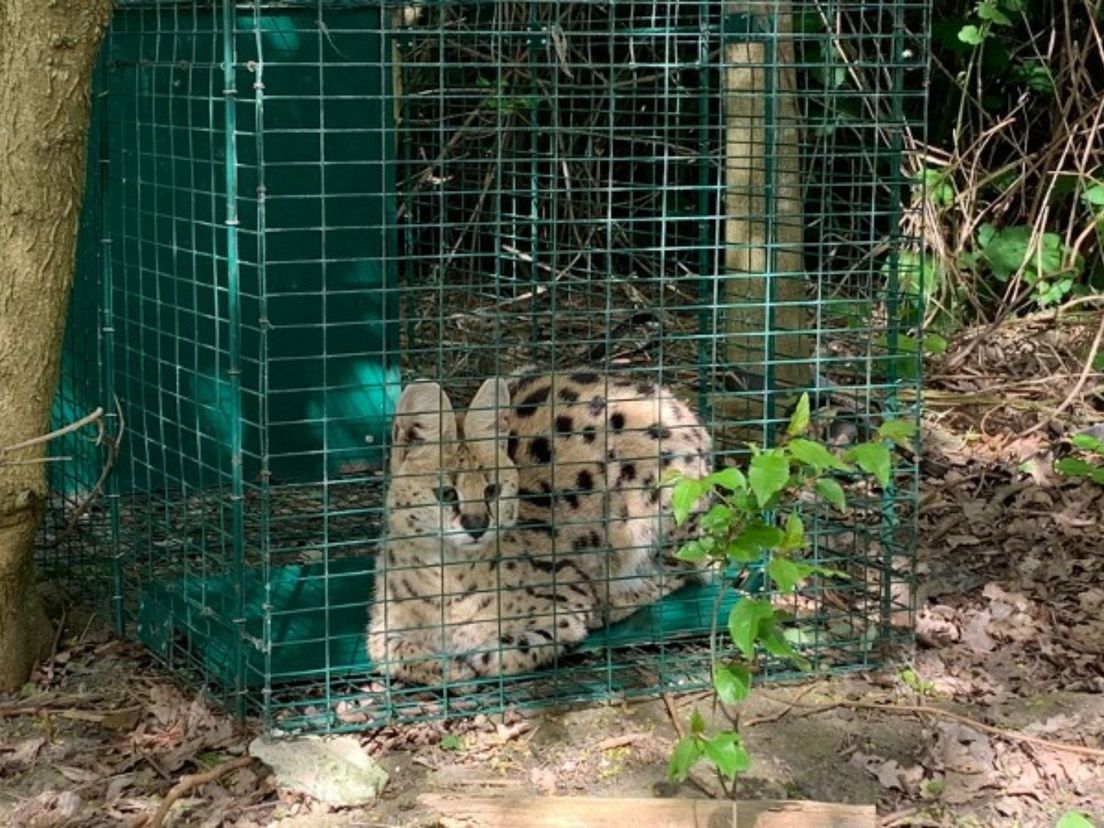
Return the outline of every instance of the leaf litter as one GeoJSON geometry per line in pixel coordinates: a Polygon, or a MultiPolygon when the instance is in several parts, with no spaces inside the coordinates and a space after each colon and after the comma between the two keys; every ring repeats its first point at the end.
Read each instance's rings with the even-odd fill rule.
{"type": "MultiPolygon", "coordinates": [[[[787,687],[765,686],[740,707],[753,766],[736,788],[740,798],[797,798],[876,803],[884,825],[1053,824],[1067,809],[1080,809],[1104,825],[1104,595],[1104,488],[1055,475],[1053,463],[1072,432],[1099,427],[1104,405],[1088,397],[1069,407],[1063,419],[1024,435],[1060,403],[1077,375],[1076,343],[1061,343],[1045,326],[1028,324],[987,338],[960,361],[952,376],[936,379],[924,425],[914,648],[893,653],[883,670],[787,687]],[[1049,743],[1096,749],[1097,754],[1071,752],[1049,743]],[[1048,384],[1023,380],[1052,374],[1060,379],[1048,384]]],[[[165,824],[217,826],[380,824],[415,826],[437,824],[417,803],[418,793],[433,791],[702,797],[711,780],[676,789],[665,781],[666,763],[677,737],[672,715],[686,721],[692,708],[719,717],[702,695],[525,715],[514,713],[381,729],[353,736],[361,750],[384,768],[391,778],[374,804],[343,809],[283,786],[263,762],[249,759],[247,745],[259,734],[255,722],[237,723],[190,690],[182,690],[144,651],[70,617],[58,650],[17,697],[0,697],[0,825],[147,825],[179,781],[234,762],[229,771],[183,792],[168,811],[165,824]]],[[[363,714],[351,707],[336,712],[351,725],[363,714]]]]}

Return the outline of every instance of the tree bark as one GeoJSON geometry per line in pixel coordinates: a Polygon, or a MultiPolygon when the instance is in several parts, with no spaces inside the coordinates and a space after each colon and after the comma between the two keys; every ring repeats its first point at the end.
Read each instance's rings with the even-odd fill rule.
{"type": "Polygon", "coordinates": [[[791,7],[790,1],[742,0],[724,3],[725,15],[745,15],[755,23],[746,40],[737,35],[724,48],[723,88],[726,132],[725,167],[726,200],[725,251],[727,322],[727,359],[749,381],[749,393],[724,399],[720,406],[726,415],[749,426],[730,436],[759,441],[767,396],[783,389],[803,389],[811,383],[811,343],[806,331],[808,310],[803,251],[804,219],[800,175],[800,130],[791,7]],[[777,37],[765,43],[756,27],[775,17],[777,37]],[[768,184],[773,192],[772,202],[767,201],[768,184]],[[768,97],[774,113],[768,118],[768,97]]]}
{"type": "Polygon", "coordinates": [[[46,492],[44,443],[13,451],[6,448],[46,432],[60,364],[60,350],[74,263],[79,210],[83,194],[91,78],[98,48],[110,14],[111,0],[0,0],[0,690],[15,690],[25,681],[36,661],[47,652],[53,635],[34,584],[32,567],[33,545],[46,492]]]}

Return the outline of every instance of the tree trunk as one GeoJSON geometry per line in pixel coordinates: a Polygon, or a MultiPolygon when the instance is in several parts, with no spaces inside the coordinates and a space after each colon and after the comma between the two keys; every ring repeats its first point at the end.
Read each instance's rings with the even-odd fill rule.
{"type": "Polygon", "coordinates": [[[34,584],[32,568],[33,543],[46,493],[44,442],[10,452],[3,449],[43,434],[47,430],[60,361],[60,349],[74,262],[78,217],[83,192],[91,78],[98,47],[110,13],[111,0],[0,0],[0,690],[16,690],[26,679],[35,662],[46,653],[53,635],[34,584]]]}
{"type": "MultiPolygon", "coordinates": [[[[737,432],[740,440],[760,440],[768,396],[778,397],[779,390],[808,387],[811,379],[811,353],[806,321],[808,307],[802,246],[805,224],[800,176],[800,128],[790,1],[742,0],[724,4],[725,16],[743,16],[751,22],[747,36],[736,35],[725,45],[723,83],[726,134],[725,167],[725,252],[727,323],[727,359],[747,383],[747,394],[726,397],[720,406],[727,416],[751,426],[737,432]],[[763,27],[777,37],[762,37],[763,27]]],[[[782,416],[784,406],[779,405],[773,416],[782,416]]]]}

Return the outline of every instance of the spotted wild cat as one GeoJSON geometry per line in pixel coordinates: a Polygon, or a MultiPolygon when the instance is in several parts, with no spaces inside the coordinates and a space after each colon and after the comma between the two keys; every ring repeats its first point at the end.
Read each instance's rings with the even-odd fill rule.
{"type": "Polygon", "coordinates": [[[379,559],[368,639],[369,654],[379,669],[401,680],[427,685],[530,670],[546,663],[594,630],[668,594],[694,575],[686,570],[667,572],[669,554],[692,529],[674,527],[670,487],[660,482],[669,467],[695,477],[709,473],[711,441],[693,409],[662,386],[585,371],[486,380],[460,418],[439,385],[419,380],[402,392],[394,419],[387,500],[388,530],[379,559]]]}

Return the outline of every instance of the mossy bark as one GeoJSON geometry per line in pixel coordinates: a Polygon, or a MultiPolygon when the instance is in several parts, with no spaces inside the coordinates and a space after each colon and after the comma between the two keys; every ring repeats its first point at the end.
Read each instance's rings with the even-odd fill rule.
{"type": "Polygon", "coordinates": [[[2,450],[46,432],[60,364],[60,349],[74,262],[78,216],[83,194],[91,76],[102,35],[110,14],[111,0],[0,0],[0,691],[17,689],[50,646],[52,632],[35,587],[32,565],[33,545],[46,492],[43,442],[14,452],[2,450]]]}

